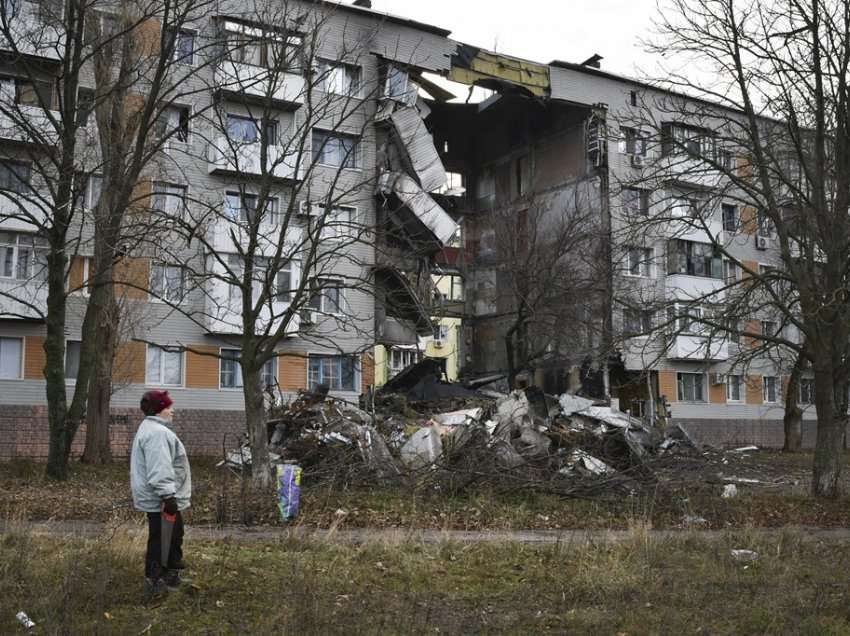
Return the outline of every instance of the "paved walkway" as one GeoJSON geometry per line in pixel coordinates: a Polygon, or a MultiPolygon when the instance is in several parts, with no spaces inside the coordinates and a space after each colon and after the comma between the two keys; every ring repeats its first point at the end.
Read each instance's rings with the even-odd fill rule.
{"type": "MultiPolygon", "coordinates": [[[[308,539],[355,545],[372,542],[402,543],[407,542],[429,543],[453,542],[470,543],[491,542],[495,543],[514,542],[530,544],[554,544],[577,545],[618,542],[634,538],[643,532],[638,530],[545,530],[477,531],[417,529],[351,529],[331,530],[302,527],[285,528],[281,527],[203,526],[187,526],[186,533],[189,538],[200,540],[228,540],[240,542],[268,542],[283,541],[294,538],[308,539]]],[[[97,537],[120,531],[141,535],[146,532],[146,527],[133,523],[113,524],[79,521],[0,523],[0,533],[25,531],[32,534],[71,537],[97,537]]],[[[850,528],[818,528],[791,526],[782,529],[676,530],[650,530],[646,533],[654,539],[694,537],[705,539],[716,539],[739,533],[775,536],[787,531],[795,532],[810,540],[827,541],[850,541],[850,528]]]]}

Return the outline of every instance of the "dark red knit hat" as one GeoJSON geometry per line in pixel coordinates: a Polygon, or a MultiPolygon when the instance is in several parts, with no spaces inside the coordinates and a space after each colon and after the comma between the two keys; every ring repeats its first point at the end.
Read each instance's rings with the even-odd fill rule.
{"type": "Polygon", "coordinates": [[[149,416],[156,415],[173,404],[173,400],[169,396],[168,391],[152,390],[146,392],[142,397],[140,407],[144,414],[149,416]]]}

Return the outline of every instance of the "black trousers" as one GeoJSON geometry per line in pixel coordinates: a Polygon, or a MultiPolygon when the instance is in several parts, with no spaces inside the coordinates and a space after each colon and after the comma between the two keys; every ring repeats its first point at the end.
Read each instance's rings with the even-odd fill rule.
{"type": "Polygon", "coordinates": [[[172,535],[167,565],[161,563],[162,548],[161,535],[161,513],[148,513],[147,514],[148,524],[148,536],[145,566],[145,577],[156,578],[163,574],[163,564],[167,568],[174,568],[183,558],[182,546],[184,531],[184,526],[181,512],[177,513],[172,535]]]}

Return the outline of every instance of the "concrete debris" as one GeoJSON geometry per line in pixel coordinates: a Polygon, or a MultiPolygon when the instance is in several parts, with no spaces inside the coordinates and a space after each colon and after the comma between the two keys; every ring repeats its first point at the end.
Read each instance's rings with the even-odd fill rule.
{"type": "Polygon", "coordinates": [[[738,493],[736,484],[728,484],[724,486],[724,488],[721,497],[727,499],[735,498],[738,493]]]}
{"type": "Polygon", "coordinates": [[[743,549],[732,549],[731,552],[732,559],[738,562],[751,563],[757,561],[759,558],[759,553],[755,551],[743,549]]]}
{"type": "MultiPolygon", "coordinates": [[[[445,380],[441,365],[427,358],[405,369],[370,398],[368,411],[321,394],[302,394],[293,403],[273,409],[268,429],[273,464],[296,463],[307,471],[328,465],[327,473],[337,473],[340,469],[365,471],[381,480],[438,479],[456,487],[459,481],[470,484],[482,475],[521,471],[544,483],[548,480],[593,484],[609,489],[614,484],[628,485],[649,457],[698,447],[681,425],[670,426],[664,436],[627,414],[576,395],[548,396],[535,387],[490,395],[445,380]]],[[[244,445],[227,453],[221,465],[241,470],[251,468],[250,447],[244,445]]]]}

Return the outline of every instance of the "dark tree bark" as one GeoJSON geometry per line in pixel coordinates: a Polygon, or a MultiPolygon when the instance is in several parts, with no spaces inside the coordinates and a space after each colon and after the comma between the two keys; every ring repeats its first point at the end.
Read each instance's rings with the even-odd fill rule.
{"type": "Polygon", "coordinates": [[[799,452],[802,447],[802,410],[798,403],[798,397],[801,375],[805,365],[805,361],[802,355],[798,355],[797,360],[790,376],[785,397],[785,412],[783,420],[784,430],[784,439],[783,452],[799,452]]]}

